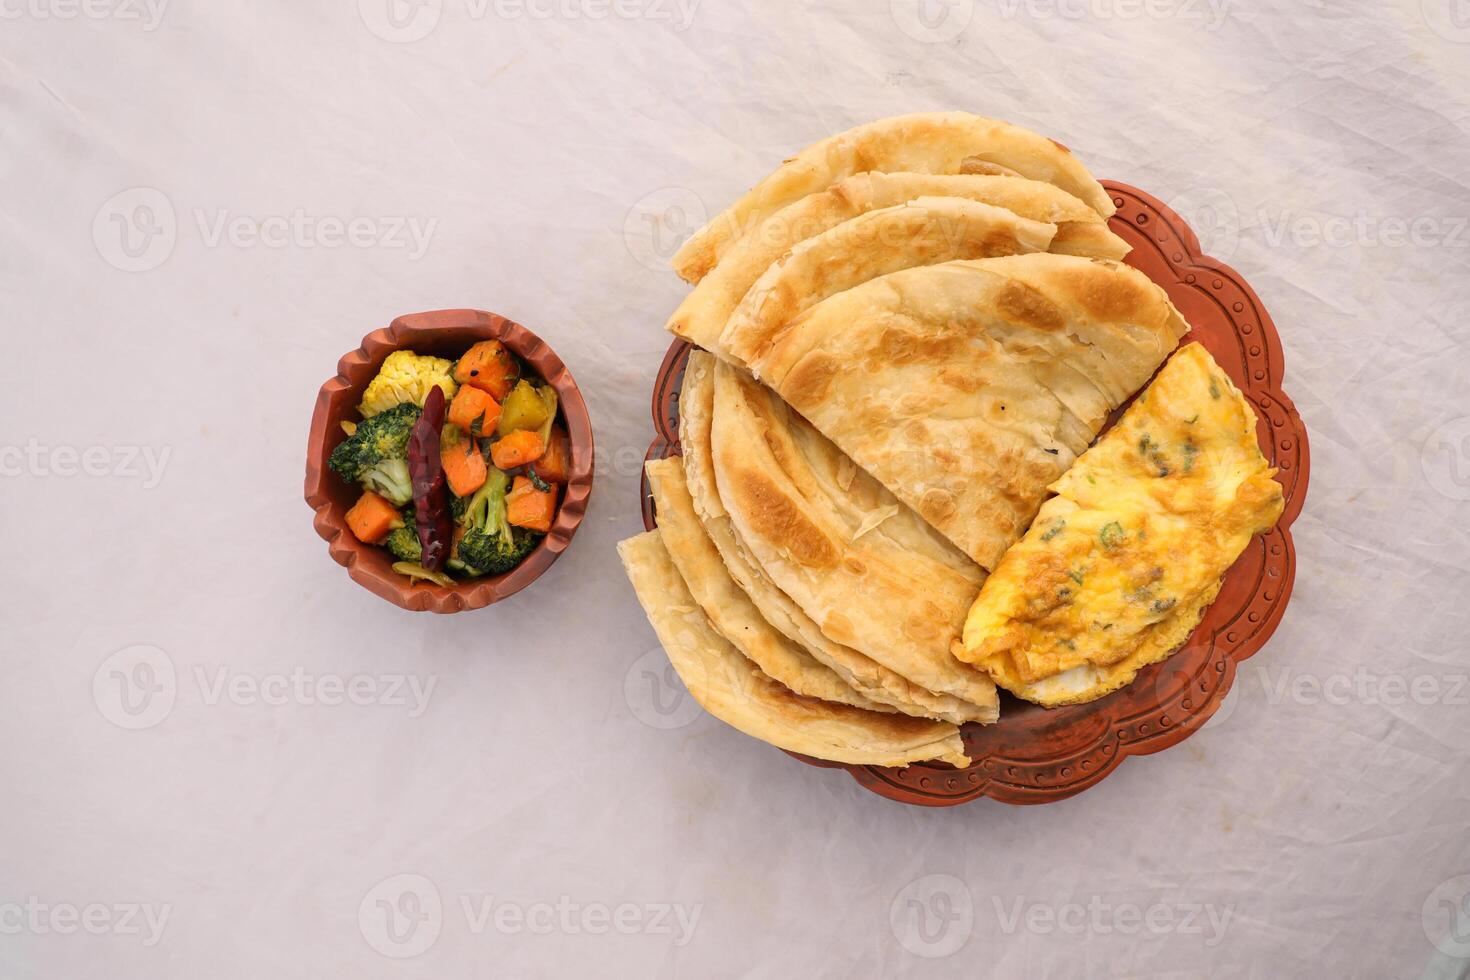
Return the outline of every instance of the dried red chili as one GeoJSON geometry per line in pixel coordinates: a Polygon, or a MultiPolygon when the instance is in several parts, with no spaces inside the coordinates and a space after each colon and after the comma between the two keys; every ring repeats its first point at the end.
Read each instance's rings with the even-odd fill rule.
{"type": "Polygon", "coordinates": [[[436,385],[428,394],[421,414],[411,431],[408,447],[408,463],[413,489],[417,530],[422,552],[420,564],[429,571],[442,571],[449,554],[453,532],[452,521],[448,506],[448,491],[440,453],[440,435],[445,421],[446,407],[443,389],[436,385]]]}

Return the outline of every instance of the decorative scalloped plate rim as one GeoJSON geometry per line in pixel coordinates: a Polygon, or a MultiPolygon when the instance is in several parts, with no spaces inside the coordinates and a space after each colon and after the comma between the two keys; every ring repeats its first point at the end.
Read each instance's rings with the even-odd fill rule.
{"type": "MultiPolygon", "coordinates": [[[[1202,341],[1251,402],[1257,414],[1259,442],[1285,490],[1285,510],[1270,533],[1257,538],[1229,571],[1219,595],[1179,652],[1164,662],[1145,668],[1130,686],[1089,704],[1047,709],[1004,696],[1001,721],[991,726],[965,725],[962,732],[973,765],[961,771],[939,762],[896,768],[837,764],[788,753],[812,766],[845,769],[860,785],[883,797],[912,805],[952,806],[985,797],[1010,804],[1042,804],[1070,797],[1098,783],[1130,756],[1150,754],[1174,746],[1207,723],[1230,690],[1239,664],[1259,651],[1279,624],[1292,592],[1296,560],[1289,527],[1303,507],[1309,475],[1308,439],[1304,424],[1281,386],[1285,366],[1279,336],[1259,297],[1235,270],[1202,252],[1197,237],[1178,214],[1148,193],[1115,181],[1103,181],[1118,209],[1109,226],[1134,247],[1127,260],[1164,288],[1195,329],[1181,342],[1202,341]]],[[[652,404],[656,435],[646,458],[677,454],[677,395],[690,344],[676,340],[667,352],[655,383],[652,404]]],[[[645,476],[640,490],[645,527],[656,527],[645,476]]]]}
{"type": "Polygon", "coordinates": [[[593,485],[594,463],[593,432],[586,405],[569,370],[551,348],[528,328],[497,314],[467,308],[403,315],[363,338],[360,348],[341,357],[335,376],[320,387],[308,440],[305,498],[315,512],[314,529],[328,544],[330,556],[346,568],[351,579],[377,595],[407,610],[451,613],[488,606],[527,587],[564,553],[585,513],[593,485]],[[473,580],[449,588],[431,584],[413,584],[390,569],[391,559],[383,549],[361,543],[346,530],[345,514],[352,491],[324,465],[331,448],[339,438],[339,421],[355,413],[361,393],[391,351],[408,348],[444,356],[485,339],[499,339],[557,390],[571,449],[570,477],[551,529],[538,547],[516,567],[503,575],[473,580]]]}

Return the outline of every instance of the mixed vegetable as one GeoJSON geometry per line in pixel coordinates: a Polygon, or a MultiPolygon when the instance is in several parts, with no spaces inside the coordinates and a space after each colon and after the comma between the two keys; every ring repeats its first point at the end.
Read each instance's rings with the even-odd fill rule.
{"type": "Polygon", "coordinates": [[[569,480],[570,448],[567,430],[558,420],[558,400],[554,388],[531,377],[517,358],[497,340],[477,342],[456,361],[403,351],[391,353],[365,391],[358,409],[363,421],[342,423],[347,437],[332,453],[328,464],[344,479],[362,486],[362,494],[346,516],[348,527],[361,542],[385,547],[395,560],[392,569],[413,579],[451,586],[456,579],[506,573],[533,551],[555,519],[559,489],[569,480]]]}

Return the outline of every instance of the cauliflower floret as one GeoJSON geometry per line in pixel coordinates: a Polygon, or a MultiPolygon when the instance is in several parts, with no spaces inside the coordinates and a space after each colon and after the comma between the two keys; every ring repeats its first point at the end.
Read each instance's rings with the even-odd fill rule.
{"type": "Polygon", "coordinates": [[[371,417],[403,403],[412,403],[422,407],[431,388],[436,385],[443,389],[446,400],[452,399],[458,387],[452,376],[453,362],[448,359],[419,355],[409,350],[400,350],[392,353],[386,358],[379,372],[366,388],[358,410],[363,418],[371,417]]]}

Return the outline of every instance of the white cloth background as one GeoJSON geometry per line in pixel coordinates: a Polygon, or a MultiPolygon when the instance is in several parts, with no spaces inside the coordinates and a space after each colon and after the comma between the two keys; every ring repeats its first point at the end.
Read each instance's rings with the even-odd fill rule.
{"type": "Polygon", "coordinates": [[[0,568],[0,973],[9,978],[612,976],[1455,977],[1470,964],[1470,911],[1454,909],[1470,887],[1470,521],[1470,9],[1464,0],[1312,3],[1176,0],[880,0],[802,4],[780,0],[446,0],[388,1],[0,0],[0,271],[4,564],[0,568]],[[1092,791],[1057,805],[928,811],[894,805],[684,709],[648,684],[663,659],[618,564],[613,543],[640,530],[636,489],[652,380],[668,340],[660,325],[686,289],[665,266],[676,239],[804,144],[888,113],[966,108],[1031,126],[1073,147],[1092,169],[1171,200],[1262,295],[1288,355],[1287,389],[1310,427],[1313,461],[1295,595],[1282,628],[1241,674],[1222,720],[1166,754],[1131,760],[1092,791]],[[533,589],[489,610],[445,618],[403,613],[353,584],[328,557],[301,498],[305,434],[317,388],[362,335],[402,313],[460,305],[519,318],[555,346],[587,392],[601,454],[592,508],[568,555],[533,589]],[[433,686],[421,711],[393,677],[433,686]]]}

